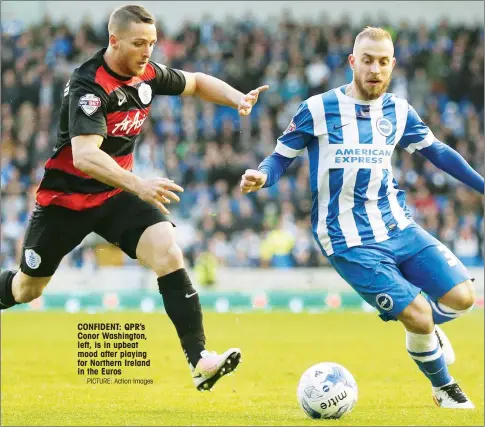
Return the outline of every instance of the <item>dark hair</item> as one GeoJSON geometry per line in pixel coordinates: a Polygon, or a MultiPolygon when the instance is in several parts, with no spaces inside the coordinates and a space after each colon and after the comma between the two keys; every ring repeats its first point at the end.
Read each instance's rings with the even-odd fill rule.
{"type": "Polygon", "coordinates": [[[125,30],[132,23],[144,23],[153,24],[155,23],[155,19],[153,15],[141,5],[125,5],[114,10],[111,15],[109,21],[108,26],[108,30],[110,34],[116,32],[121,32],[125,30]]]}

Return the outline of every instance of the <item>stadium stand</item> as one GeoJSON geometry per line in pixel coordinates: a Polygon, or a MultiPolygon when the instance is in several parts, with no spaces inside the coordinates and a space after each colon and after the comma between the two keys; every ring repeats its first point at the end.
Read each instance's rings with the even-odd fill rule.
{"type": "MultiPolygon", "coordinates": [[[[263,84],[271,85],[248,118],[240,118],[235,110],[200,102],[191,98],[157,97],[136,151],[135,172],[144,176],[167,175],[185,188],[180,205],[170,207],[180,231],[180,242],[191,266],[201,270],[206,265],[238,266],[309,267],[326,265],[310,233],[309,218],[311,200],[306,156],[299,157],[276,186],[249,196],[242,196],[237,185],[245,169],[254,167],[273,150],[277,138],[287,126],[301,101],[312,95],[349,82],[351,74],[346,62],[354,36],[361,28],[343,19],[321,27],[291,20],[288,15],[270,26],[246,19],[221,23],[207,17],[196,23],[187,23],[172,35],[159,26],[159,39],[152,59],[175,68],[211,73],[244,92],[263,84]]],[[[73,69],[107,44],[106,24],[95,28],[87,19],[75,33],[67,24],[54,24],[47,17],[39,26],[6,26],[2,27],[1,182],[2,203],[1,228],[1,268],[11,268],[17,264],[29,213],[34,205],[34,196],[46,160],[52,151],[64,85],[73,69]]],[[[484,60],[483,29],[454,26],[443,20],[437,26],[412,25],[404,21],[392,30],[398,64],[389,91],[408,99],[438,138],[458,150],[478,172],[484,175],[484,60]]],[[[407,192],[408,203],[417,222],[440,239],[468,266],[483,266],[483,213],[482,198],[420,157],[398,149],[394,156],[393,168],[396,179],[407,192]]],[[[134,262],[96,236],[89,237],[63,261],[71,266],[128,265],[134,262]]]]}

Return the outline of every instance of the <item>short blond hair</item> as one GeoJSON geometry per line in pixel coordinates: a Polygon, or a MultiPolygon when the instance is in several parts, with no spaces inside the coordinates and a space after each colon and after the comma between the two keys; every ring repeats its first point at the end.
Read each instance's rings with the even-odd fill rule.
{"type": "Polygon", "coordinates": [[[392,41],[392,37],[390,33],[386,30],[382,28],[378,27],[367,26],[356,36],[355,41],[356,44],[360,39],[367,37],[376,40],[388,39],[392,41]]]}

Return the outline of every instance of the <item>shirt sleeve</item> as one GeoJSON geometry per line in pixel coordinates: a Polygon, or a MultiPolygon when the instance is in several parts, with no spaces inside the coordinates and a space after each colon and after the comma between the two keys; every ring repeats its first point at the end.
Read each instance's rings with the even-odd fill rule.
{"type": "Polygon", "coordinates": [[[416,150],[420,150],[433,144],[435,137],[429,128],[422,120],[414,108],[410,105],[408,105],[408,112],[404,132],[399,142],[400,145],[410,153],[414,153],[416,150]]]}
{"type": "Polygon", "coordinates": [[[314,130],[313,118],[309,109],[306,101],[299,105],[299,107],[287,128],[278,139],[275,152],[287,158],[296,158],[308,143],[314,137],[313,128],[314,130]]]}
{"type": "Polygon", "coordinates": [[[107,138],[107,110],[108,98],[102,89],[93,83],[77,79],[71,83],[69,93],[69,134],[71,138],[81,135],[87,135],[94,134],[103,136],[103,138],[107,138]]]}
{"type": "Polygon", "coordinates": [[[158,63],[152,63],[155,70],[155,79],[151,83],[154,94],[159,95],[180,95],[184,91],[186,84],[186,80],[184,75],[181,70],[174,69],[158,63]]]}
{"type": "Polygon", "coordinates": [[[469,186],[484,195],[484,178],[471,167],[461,155],[450,147],[437,140],[431,146],[423,148],[419,152],[438,168],[444,171],[456,179],[469,186]]]}

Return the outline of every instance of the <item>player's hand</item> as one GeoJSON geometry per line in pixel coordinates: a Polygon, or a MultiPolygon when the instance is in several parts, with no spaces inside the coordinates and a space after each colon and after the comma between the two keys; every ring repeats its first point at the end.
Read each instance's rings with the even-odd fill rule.
{"type": "Polygon", "coordinates": [[[243,96],[238,106],[238,112],[240,116],[246,116],[250,114],[253,106],[258,102],[259,93],[263,92],[269,89],[269,85],[265,85],[251,91],[247,94],[243,96]]]}
{"type": "Polygon", "coordinates": [[[164,204],[170,204],[171,200],[179,202],[180,198],[173,192],[182,192],[185,190],[172,180],[167,178],[154,178],[152,179],[147,179],[143,180],[138,191],[138,196],[143,200],[157,207],[161,211],[166,214],[170,213],[164,204]]]}
{"type": "Polygon", "coordinates": [[[248,194],[248,193],[257,191],[262,188],[265,183],[267,179],[267,174],[264,173],[257,170],[248,169],[242,177],[240,185],[241,192],[244,194],[248,194]]]}

